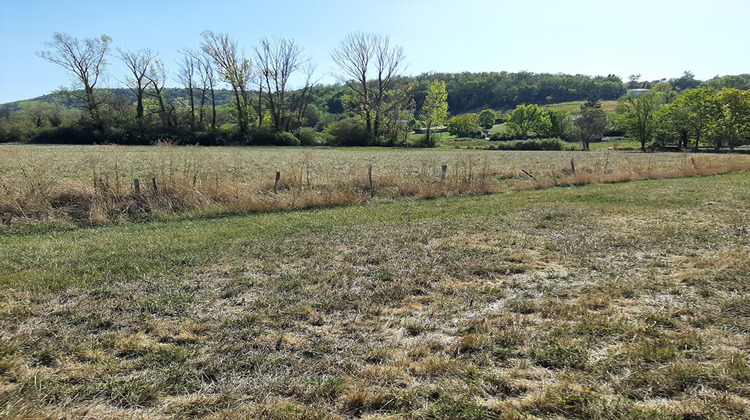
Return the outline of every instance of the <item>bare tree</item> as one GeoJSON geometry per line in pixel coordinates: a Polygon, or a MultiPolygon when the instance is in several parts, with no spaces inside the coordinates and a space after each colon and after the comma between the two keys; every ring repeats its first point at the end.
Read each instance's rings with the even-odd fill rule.
{"type": "Polygon", "coordinates": [[[125,82],[128,87],[136,96],[136,117],[140,122],[144,115],[144,108],[143,103],[144,95],[149,84],[148,74],[152,64],[156,59],[156,54],[147,49],[130,52],[120,49],[118,49],[119,58],[125,63],[132,75],[126,77],[125,82]]]}
{"type": "Polygon", "coordinates": [[[380,129],[384,119],[394,112],[400,103],[391,99],[395,99],[401,95],[392,95],[396,87],[397,78],[403,70],[405,57],[403,50],[400,46],[390,44],[390,38],[361,32],[356,32],[346,36],[331,54],[332,58],[339,68],[343,76],[344,81],[354,94],[354,100],[350,103],[354,111],[359,113],[363,117],[368,135],[372,141],[381,134],[380,129]]]}
{"type": "Polygon", "coordinates": [[[259,78],[259,92],[265,93],[265,100],[276,130],[289,130],[294,122],[298,123],[306,104],[309,94],[312,76],[314,69],[310,64],[309,58],[303,55],[303,48],[293,40],[277,39],[270,41],[264,37],[256,48],[257,66],[257,71],[259,78]],[[304,72],[307,77],[303,88],[290,95],[289,87],[290,79],[296,72],[304,72]]]}
{"type": "Polygon", "coordinates": [[[249,84],[252,78],[251,61],[238,51],[236,42],[232,41],[227,34],[216,34],[210,31],[204,31],[202,34],[204,41],[201,46],[204,52],[212,59],[221,78],[232,87],[235,103],[240,134],[247,134],[249,130],[249,117],[250,97],[249,84]]]}
{"type": "Polygon", "coordinates": [[[199,68],[200,64],[196,54],[190,51],[182,52],[182,57],[178,62],[179,72],[177,75],[178,80],[183,84],[187,91],[190,111],[189,112],[189,123],[191,130],[194,130],[196,125],[195,116],[195,107],[196,72],[200,72],[199,68]]]}
{"type": "Polygon", "coordinates": [[[54,33],[52,41],[44,44],[51,50],[38,53],[41,57],[48,61],[59,65],[74,76],[76,82],[83,90],[83,94],[77,97],[85,102],[85,108],[96,125],[101,123],[98,110],[100,105],[94,90],[107,65],[106,57],[110,48],[111,38],[105,34],[97,38],[80,40],[64,33],[54,33]]]}
{"type": "Polygon", "coordinates": [[[200,58],[199,74],[201,79],[201,103],[199,115],[199,120],[202,124],[204,117],[204,107],[207,97],[207,95],[211,102],[211,129],[216,129],[216,120],[217,114],[216,110],[215,89],[215,73],[211,63],[211,58],[204,56],[200,58]]]}
{"type": "Polygon", "coordinates": [[[162,123],[166,126],[170,127],[175,125],[173,120],[174,110],[166,101],[163,94],[167,77],[167,73],[164,67],[163,62],[159,59],[154,59],[146,76],[150,89],[145,92],[156,100],[158,108],[157,112],[162,123]]]}

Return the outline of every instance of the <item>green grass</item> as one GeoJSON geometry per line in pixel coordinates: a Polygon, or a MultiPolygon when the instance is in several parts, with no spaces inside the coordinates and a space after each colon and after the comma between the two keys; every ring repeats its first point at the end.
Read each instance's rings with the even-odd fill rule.
{"type": "Polygon", "coordinates": [[[0,235],[0,413],[9,418],[49,417],[380,418],[667,418],[746,417],[750,415],[749,318],[746,309],[750,262],[749,173],[725,175],[418,200],[380,202],[327,209],[176,221],[129,223],[79,229],[47,229],[0,235]]]}
{"type": "MultiPolygon", "coordinates": [[[[580,113],[580,106],[586,101],[573,101],[571,102],[565,102],[561,103],[544,105],[539,105],[542,106],[568,112],[574,115],[580,113]]],[[[601,101],[602,109],[608,114],[614,113],[617,107],[618,103],[617,101],[601,101]]]]}

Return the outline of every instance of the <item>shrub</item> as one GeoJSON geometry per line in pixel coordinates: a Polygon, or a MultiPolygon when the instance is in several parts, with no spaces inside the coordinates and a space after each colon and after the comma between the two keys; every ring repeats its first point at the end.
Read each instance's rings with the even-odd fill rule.
{"type": "Polygon", "coordinates": [[[333,144],[340,146],[362,146],[367,145],[367,135],[366,130],[362,122],[354,118],[349,118],[339,121],[338,121],[327,128],[328,133],[332,135],[334,138],[333,144]]]}
{"type": "Polygon", "coordinates": [[[300,145],[305,146],[317,146],[324,145],[328,144],[329,137],[326,133],[322,133],[318,132],[311,127],[302,127],[295,132],[296,137],[300,140],[300,145]]]}
{"type": "Polygon", "coordinates": [[[501,130],[490,135],[490,141],[504,141],[515,140],[516,136],[512,133],[508,131],[504,130],[501,130]]]}
{"type": "Polygon", "coordinates": [[[408,144],[413,147],[431,148],[436,146],[436,137],[433,135],[428,139],[426,135],[416,136],[413,140],[408,144]]]}
{"type": "Polygon", "coordinates": [[[280,146],[298,146],[301,144],[299,139],[289,132],[283,131],[275,133],[274,138],[274,144],[280,146]]]}
{"type": "Polygon", "coordinates": [[[490,128],[495,123],[496,119],[496,115],[494,111],[490,109],[484,109],[479,115],[479,121],[482,126],[486,128],[490,128]]]}
{"type": "Polygon", "coordinates": [[[496,150],[549,150],[558,151],[573,150],[573,147],[560,139],[536,139],[532,140],[515,141],[493,144],[489,149],[496,150]]]}
{"type": "Polygon", "coordinates": [[[451,118],[447,124],[449,133],[454,136],[461,137],[476,138],[481,136],[482,132],[479,123],[479,119],[478,114],[470,113],[451,118]]]}

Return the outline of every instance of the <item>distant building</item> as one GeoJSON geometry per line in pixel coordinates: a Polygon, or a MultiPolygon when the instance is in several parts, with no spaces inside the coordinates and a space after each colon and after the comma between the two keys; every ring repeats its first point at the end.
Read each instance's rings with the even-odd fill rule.
{"type": "Polygon", "coordinates": [[[628,89],[626,93],[626,95],[632,95],[639,96],[645,93],[651,92],[651,89],[628,89]]]}

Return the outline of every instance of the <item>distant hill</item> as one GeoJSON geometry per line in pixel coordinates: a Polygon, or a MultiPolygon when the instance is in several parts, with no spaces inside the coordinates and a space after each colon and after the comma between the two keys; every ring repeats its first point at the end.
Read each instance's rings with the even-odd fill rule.
{"type": "MultiPolygon", "coordinates": [[[[617,100],[629,88],[647,88],[668,82],[674,90],[680,91],[697,87],[734,88],[750,90],[750,74],[718,76],[704,82],[687,77],[630,83],[625,83],[616,75],[597,76],[520,72],[490,72],[476,73],[464,72],[460,73],[427,73],[417,76],[402,77],[401,80],[412,86],[410,90],[418,111],[425,97],[427,83],[434,80],[445,81],[448,94],[449,112],[455,115],[489,108],[508,111],[520,104],[550,105],[567,103],[574,108],[582,101],[592,97],[600,100],[604,103],[617,100]]],[[[342,100],[348,89],[340,84],[316,86],[312,92],[312,102],[319,110],[337,114],[344,112],[342,100]]],[[[56,98],[52,93],[38,97],[0,105],[4,111],[16,111],[19,102],[30,101],[54,102],[56,98]]],[[[136,97],[128,88],[112,88],[101,90],[134,102],[136,97]]],[[[217,89],[215,94],[218,106],[231,104],[232,92],[227,89],[217,89]]],[[[183,88],[167,88],[164,92],[166,99],[188,98],[187,90],[183,88]]],[[[69,107],[81,105],[73,102],[62,102],[69,107]]]]}

